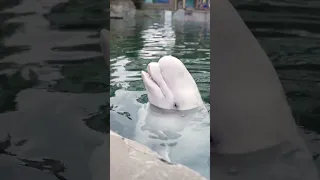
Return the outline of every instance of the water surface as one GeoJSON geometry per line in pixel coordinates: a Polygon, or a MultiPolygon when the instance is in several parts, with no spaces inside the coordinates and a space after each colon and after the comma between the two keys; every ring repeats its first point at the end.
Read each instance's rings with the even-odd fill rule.
{"type": "MultiPolygon", "coordinates": [[[[172,21],[171,13],[167,11],[161,13],[153,18],[147,17],[141,18],[137,18],[130,23],[122,20],[110,20],[112,25],[110,30],[111,38],[111,85],[111,102],[112,109],[110,113],[110,128],[125,137],[132,139],[136,124],[138,120],[137,112],[147,101],[146,92],[141,77],[141,71],[146,70],[147,66],[150,62],[156,62],[163,56],[168,55],[172,55],[180,59],[185,65],[195,80],[197,84],[203,99],[209,108],[210,72],[210,31],[208,23],[188,23],[172,21]]],[[[208,167],[210,163],[203,163],[204,168],[208,167]]],[[[209,174],[201,174],[205,176],[209,178],[209,174]]]]}
{"type": "MultiPolygon", "coordinates": [[[[183,60],[197,82],[204,101],[209,104],[209,32],[208,27],[197,24],[174,24],[170,26],[160,18],[145,18],[127,22],[111,21],[112,28],[111,67],[110,73],[106,67],[100,51],[98,34],[101,28],[108,28],[108,14],[104,10],[107,5],[105,0],[87,0],[75,5],[75,0],[70,0],[70,4],[60,4],[65,0],[40,0],[14,1],[9,0],[0,2],[0,16],[2,28],[0,36],[0,143],[0,166],[1,178],[7,180],[49,180],[66,179],[71,180],[92,179],[88,163],[95,148],[102,144],[103,140],[107,138],[109,111],[111,128],[126,137],[131,138],[137,115],[137,107],[147,101],[139,73],[150,61],[154,61],[166,54],[172,54],[183,60]],[[110,85],[111,101],[110,108],[108,101],[108,91],[110,85]],[[109,72],[111,75],[111,82],[109,83],[109,72]]],[[[275,66],[285,89],[294,114],[314,155],[314,159],[319,163],[320,103],[320,73],[319,65],[320,41],[319,37],[320,7],[318,1],[296,1],[292,0],[274,1],[258,0],[256,1],[238,1],[234,2],[241,15],[260,42],[275,66]]]]}

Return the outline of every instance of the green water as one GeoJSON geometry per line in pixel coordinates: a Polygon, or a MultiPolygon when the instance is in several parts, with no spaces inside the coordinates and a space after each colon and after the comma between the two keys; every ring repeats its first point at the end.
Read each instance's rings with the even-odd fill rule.
{"type": "MultiPolygon", "coordinates": [[[[138,95],[132,99],[145,104],[147,101],[145,89],[141,77],[141,70],[145,70],[148,63],[159,60],[159,58],[165,55],[173,55],[180,59],[185,65],[194,78],[197,84],[203,99],[206,103],[210,103],[209,97],[210,85],[210,36],[208,24],[199,24],[191,23],[187,24],[175,23],[176,22],[166,24],[163,18],[147,18],[138,20],[131,24],[120,20],[112,20],[110,23],[116,25],[111,27],[111,50],[111,97],[118,98],[115,94],[117,90],[128,92],[128,94],[136,93],[142,95],[138,95]]],[[[120,105],[111,100],[111,105],[117,106],[120,105]]]]}
{"type": "MultiPolygon", "coordinates": [[[[209,98],[210,84],[210,37],[208,24],[171,22],[170,20],[159,17],[155,18],[147,18],[137,19],[131,24],[121,20],[117,20],[111,21],[112,26],[110,31],[112,39],[111,48],[111,97],[110,102],[112,109],[110,116],[110,128],[125,137],[132,138],[136,123],[138,119],[137,113],[142,104],[148,103],[145,89],[141,77],[141,71],[146,69],[148,63],[158,61],[163,55],[172,55],[180,59],[185,65],[194,78],[197,84],[203,99],[208,106],[210,102],[209,98]]],[[[205,163],[206,167],[209,164],[205,163]]]]}

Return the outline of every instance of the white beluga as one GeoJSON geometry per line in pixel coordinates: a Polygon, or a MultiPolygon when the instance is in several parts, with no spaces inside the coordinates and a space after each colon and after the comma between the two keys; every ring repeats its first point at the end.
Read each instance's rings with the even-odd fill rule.
{"type": "Polygon", "coordinates": [[[220,143],[212,148],[213,153],[211,155],[211,179],[238,180],[319,180],[319,176],[311,155],[303,140],[298,133],[296,124],[289,106],[281,83],[268,57],[236,11],[228,0],[216,0],[212,2],[211,17],[211,25],[215,28],[211,34],[211,52],[212,56],[211,67],[211,98],[212,138],[216,140],[220,143]]]}
{"type": "MultiPolygon", "coordinates": [[[[108,179],[115,180],[151,180],[155,179],[162,180],[174,180],[178,179],[193,180],[206,180],[203,176],[187,167],[178,164],[172,165],[162,160],[160,156],[149,148],[141,144],[121,136],[115,132],[110,130],[110,133],[106,134],[93,131],[90,136],[96,136],[96,139],[101,139],[101,144],[94,149],[90,158],[88,161],[88,166],[91,173],[91,180],[104,180],[108,179]]],[[[109,51],[108,47],[109,41],[106,35],[108,35],[108,31],[102,30],[100,35],[102,52],[105,58],[107,65],[109,64],[109,51]]]]}
{"type": "Polygon", "coordinates": [[[142,72],[142,78],[147,91],[148,100],[152,104],[158,107],[163,109],[184,110],[189,110],[204,105],[201,97],[196,83],[191,75],[187,69],[182,62],[178,59],[172,56],[164,56],[157,62],[152,62],[148,64],[148,73],[143,71],[142,72]]]}
{"type": "Polygon", "coordinates": [[[142,71],[142,78],[146,89],[149,102],[142,107],[138,113],[138,121],[136,126],[134,140],[149,147],[163,157],[164,160],[174,163],[179,163],[187,166],[195,170],[204,176],[209,179],[210,134],[210,118],[207,109],[204,104],[195,81],[183,63],[178,59],[172,56],[164,56],[157,62],[152,62],[148,64],[148,72],[142,71]]]}

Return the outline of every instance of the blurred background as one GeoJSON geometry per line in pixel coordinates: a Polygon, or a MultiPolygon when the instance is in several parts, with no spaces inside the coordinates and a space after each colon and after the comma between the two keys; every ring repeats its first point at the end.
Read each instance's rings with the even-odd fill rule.
{"type": "MultiPolygon", "coordinates": [[[[91,179],[91,173],[88,167],[88,162],[94,148],[100,145],[106,137],[109,122],[107,117],[112,116],[111,129],[130,139],[136,116],[136,102],[145,103],[147,99],[138,73],[148,62],[153,61],[165,54],[172,54],[178,56],[184,61],[197,82],[204,100],[209,107],[209,85],[210,29],[205,22],[199,23],[173,23],[158,13],[152,13],[139,10],[143,5],[142,1],[127,2],[128,15],[135,10],[136,17],[130,20],[116,16],[109,22],[110,11],[115,14],[120,10],[109,8],[109,0],[1,0],[0,5],[0,21],[1,25],[0,44],[0,178],[6,180],[69,179],[91,179]],[[105,65],[99,46],[99,32],[103,27],[111,31],[111,52],[110,71],[105,65]],[[111,99],[109,107],[109,87],[111,99]],[[109,73],[111,78],[109,83],[109,73]]],[[[266,51],[277,71],[285,90],[294,115],[305,136],[319,167],[320,100],[320,2],[308,0],[255,0],[249,1],[233,0],[233,4],[266,51]]]]}

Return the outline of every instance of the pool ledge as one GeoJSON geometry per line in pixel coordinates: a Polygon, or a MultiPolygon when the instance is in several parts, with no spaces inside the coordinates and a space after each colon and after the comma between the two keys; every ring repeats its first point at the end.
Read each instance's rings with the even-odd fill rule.
{"type": "Polygon", "coordinates": [[[160,179],[167,180],[175,180],[179,179],[190,180],[207,180],[196,172],[182,165],[178,164],[173,164],[169,163],[164,160],[156,153],[147,147],[134,141],[124,138],[114,132],[110,131],[110,179],[123,180],[129,179],[144,180],[160,179]]]}

